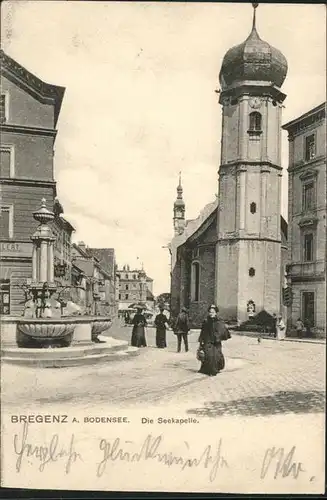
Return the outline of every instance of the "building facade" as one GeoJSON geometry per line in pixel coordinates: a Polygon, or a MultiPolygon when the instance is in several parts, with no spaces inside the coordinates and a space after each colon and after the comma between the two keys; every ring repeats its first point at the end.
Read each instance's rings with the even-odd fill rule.
{"type": "Polygon", "coordinates": [[[117,290],[116,277],[117,263],[116,265],[115,250],[112,248],[89,248],[89,251],[97,260],[101,269],[105,271],[108,277],[107,279],[103,279],[104,284],[99,286],[99,292],[101,296],[102,301],[108,302],[110,316],[116,317],[118,310],[118,299],[116,291],[117,290]]]}
{"type": "Polygon", "coordinates": [[[58,285],[63,286],[71,285],[72,266],[71,261],[72,236],[76,229],[63,217],[63,209],[57,198],[55,198],[53,210],[55,217],[51,227],[53,235],[56,238],[54,244],[54,273],[55,281],[58,285]]]}
{"type": "Polygon", "coordinates": [[[115,269],[113,249],[92,249],[86,246],[84,242],[80,242],[77,244],[73,244],[71,249],[72,263],[72,282],[73,286],[70,291],[70,295],[73,301],[77,303],[87,314],[111,316],[113,318],[117,315],[118,305],[116,298],[115,269]]]}
{"type": "Polygon", "coordinates": [[[147,276],[146,272],[142,269],[130,269],[130,266],[126,265],[120,270],[117,270],[117,274],[119,279],[119,310],[125,310],[134,303],[141,302],[148,305],[149,308],[153,309],[154,304],[153,287],[153,279],[147,276]]]}
{"type": "Polygon", "coordinates": [[[1,50],[1,100],[0,125],[1,129],[0,164],[0,186],[1,190],[0,219],[0,314],[22,314],[25,296],[21,286],[23,280],[31,278],[32,250],[31,235],[35,232],[37,224],[32,215],[41,205],[41,200],[45,197],[48,208],[52,209],[56,195],[56,184],[54,178],[53,154],[57,123],[65,88],[45,83],[10,57],[1,50]]]}
{"type": "MultiPolygon", "coordinates": [[[[271,314],[282,312],[282,290],[284,279],[284,261],[286,249],[287,225],[281,215],[281,113],[285,96],[280,89],[287,75],[287,62],[282,53],[259,38],[256,26],[256,3],[254,7],[252,29],[249,36],[243,43],[228,50],[223,59],[219,77],[220,84],[219,101],[222,108],[221,164],[219,170],[219,187],[217,200],[207,206],[195,221],[185,222],[185,205],[182,222],[178,221],[178,231],[176,231],[176,217],[174,213],[174,227],[175,237],[171,243],[172,265],[171,293],[172,299],[172,314],[176,315],[180,307],[184,305],[189,306],[192,324],[198,326],[211,302],[219,304],[221,316],[227,321],[241,323],[249,318],[249,307],[257,313],[264,310],[271,314]]],[[[181,189],[179,187],[177,198],[180,202],[181,189]]]]}
{"type": "Polygon", "coordinates": [[[289,145],[289,183],[288,187],[289,203],[288,223],[289,228],[288,273],[288,283],[291,290],[288,311],[288,328],[294,328],[296,322],[299,318],[318,333],[326,333],[326,163],[326,102],[283,126],[288,133],[289,145]]]}

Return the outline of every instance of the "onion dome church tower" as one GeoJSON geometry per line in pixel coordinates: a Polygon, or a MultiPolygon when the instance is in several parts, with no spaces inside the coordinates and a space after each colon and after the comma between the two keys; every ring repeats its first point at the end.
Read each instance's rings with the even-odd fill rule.
{"type": "Polygon", "coordinates": [[[219,101],[222,107],[221,164],[219,170],[218,236],[216,260],[216,299],[223,317],[240,322],[248,319],[249,303],[256,313],[263,309],[271,314],[280,310],[281,234],[281,120],[282,104],[286,96],[280,91],[287,74],[287,62],[282,53],[260,38],[256,25],[256,10],[259,4],[253,4],[253,20],[251,32],[244,42],[228,50],[223,59],[219,77],[220,84],[219,101]]]}
{"type": "Polygon", "coordinates": [[[177,189],[177,198],[175,202],[174,201],[173,215],[174,231],[175,235],[179,235],[184,232],[185,224],[185,203],[183,199],[183,190],[181,180],[181,172],[179,175],[179,183],[177,189]]]}

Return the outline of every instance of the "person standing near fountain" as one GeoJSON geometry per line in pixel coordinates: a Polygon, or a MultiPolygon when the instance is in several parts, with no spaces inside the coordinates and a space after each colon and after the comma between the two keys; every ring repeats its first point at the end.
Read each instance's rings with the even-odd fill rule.
{"type": "Polygon", "coordinates": [[[140,305],[136,307],[137,311],[132,321],[133,327],[132,333],[131,344],[134,347],[146,347],[147,345],[145,335],[145,328],[147,324],[146,317],[142,314],[144,307],[140,305]]]}

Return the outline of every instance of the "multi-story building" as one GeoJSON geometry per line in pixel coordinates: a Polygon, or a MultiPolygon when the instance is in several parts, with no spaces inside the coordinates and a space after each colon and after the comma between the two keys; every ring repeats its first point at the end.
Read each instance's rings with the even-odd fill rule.
{"type": "Polygon", "coordinates": [[[122,310],[127,309],[131,304],[139,302],[146,304],[152,309],[154,304],[153,287],[153,279],[147,276],[143,269],[130,269],[130,266],[126,265],[121,270],[117,270],[117,274],[119,278],[119,309],[122,310]]]}
{"type": "Polygon", "coordinates": [[[54,178],[54,143],[57,132],[56,127],[65,89],[62,87],[45,83],[1,50],[0,55],[1,77],[0,123],[1,131],[0,185],[1,189],[0,218],[0,314],[21,314],[23,309],[24,293],[20,285],[24,279],[31,278],[32,246],[30,238],[38,226],[32,215],[40,206],[42,198],[46,198],[47,208],[52,209],[56,195],[56,184],[54,178]]]}
{"type": "Polygon", "coordinates": [[[104,280],[105,284],[105,288],[100,286],[100,291],[102,299],[109,303],[110,314],[113,318],[117,315],[118,309],[118,299],[116,291],[116,270],[117,268],[115,256],[115,250],[112,248],[88,248],[89,252],[98,260],[99,266],[109,275],[109,279],[104,280]]]}
{"type": "Polygon", "coordinates": [[[288,133],[289,143],[289,177],[288,248],[288,282],[291,289],[290,303],[288,309],[288,325],[291,329],[299,318],[320,333],[326,331],[326,131],[326,103],[318,106],[283,126],[288,133]]]}
{"type": "Polygon", "coordinates": [[[114,254],[113,249],[89,249],[83,241],[77,244],[73,244],[71,249],[72,265],[72,282],[74,286],[70,291],[71,298],[84,310],[89,314],[108,315],[112,317],[116,316],[118,307],[116,299],[115,273],[114,254]]]}
{"type": "Polygon", "coordinates": [[[71,284],[72,267],[71,260],[72,235],[75,229],[63,216],[63,209],[57,198],[54,200],[54,207],[53,209],[55,217],[51,227],[53,234],[56,239],[54,243],[54,271],[55,281],[58,285],[67,286],[71,284]]]}

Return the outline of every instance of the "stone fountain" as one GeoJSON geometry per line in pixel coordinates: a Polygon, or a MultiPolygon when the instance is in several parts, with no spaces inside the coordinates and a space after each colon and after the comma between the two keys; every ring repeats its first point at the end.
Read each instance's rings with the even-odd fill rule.
{"type": "Polygon", "coordinates": [[[129,347],[127,342],[117,340],[110,337],[98,337],[112,326],[112,320],[108,317],[81,315],[66,316],[62,314],[62,304],[54,297],[58,287],[54,281],[54,264],[53,245],[55,240],[50,225],[54,218],[54,213],[47,209],[44,198],[40,209],[33,213],[33,217],[39,224],[36,231],[31,238],[33,243],[32,258],[32,278],[27,288],[27,296],[22,317],[2,316],[1,321],[1,352],[3,360],[19,364],[50,366],[68,366],[104,360],[113,356],[113,352],[123,354],[136,354],[137,349],[129,347]]]}

